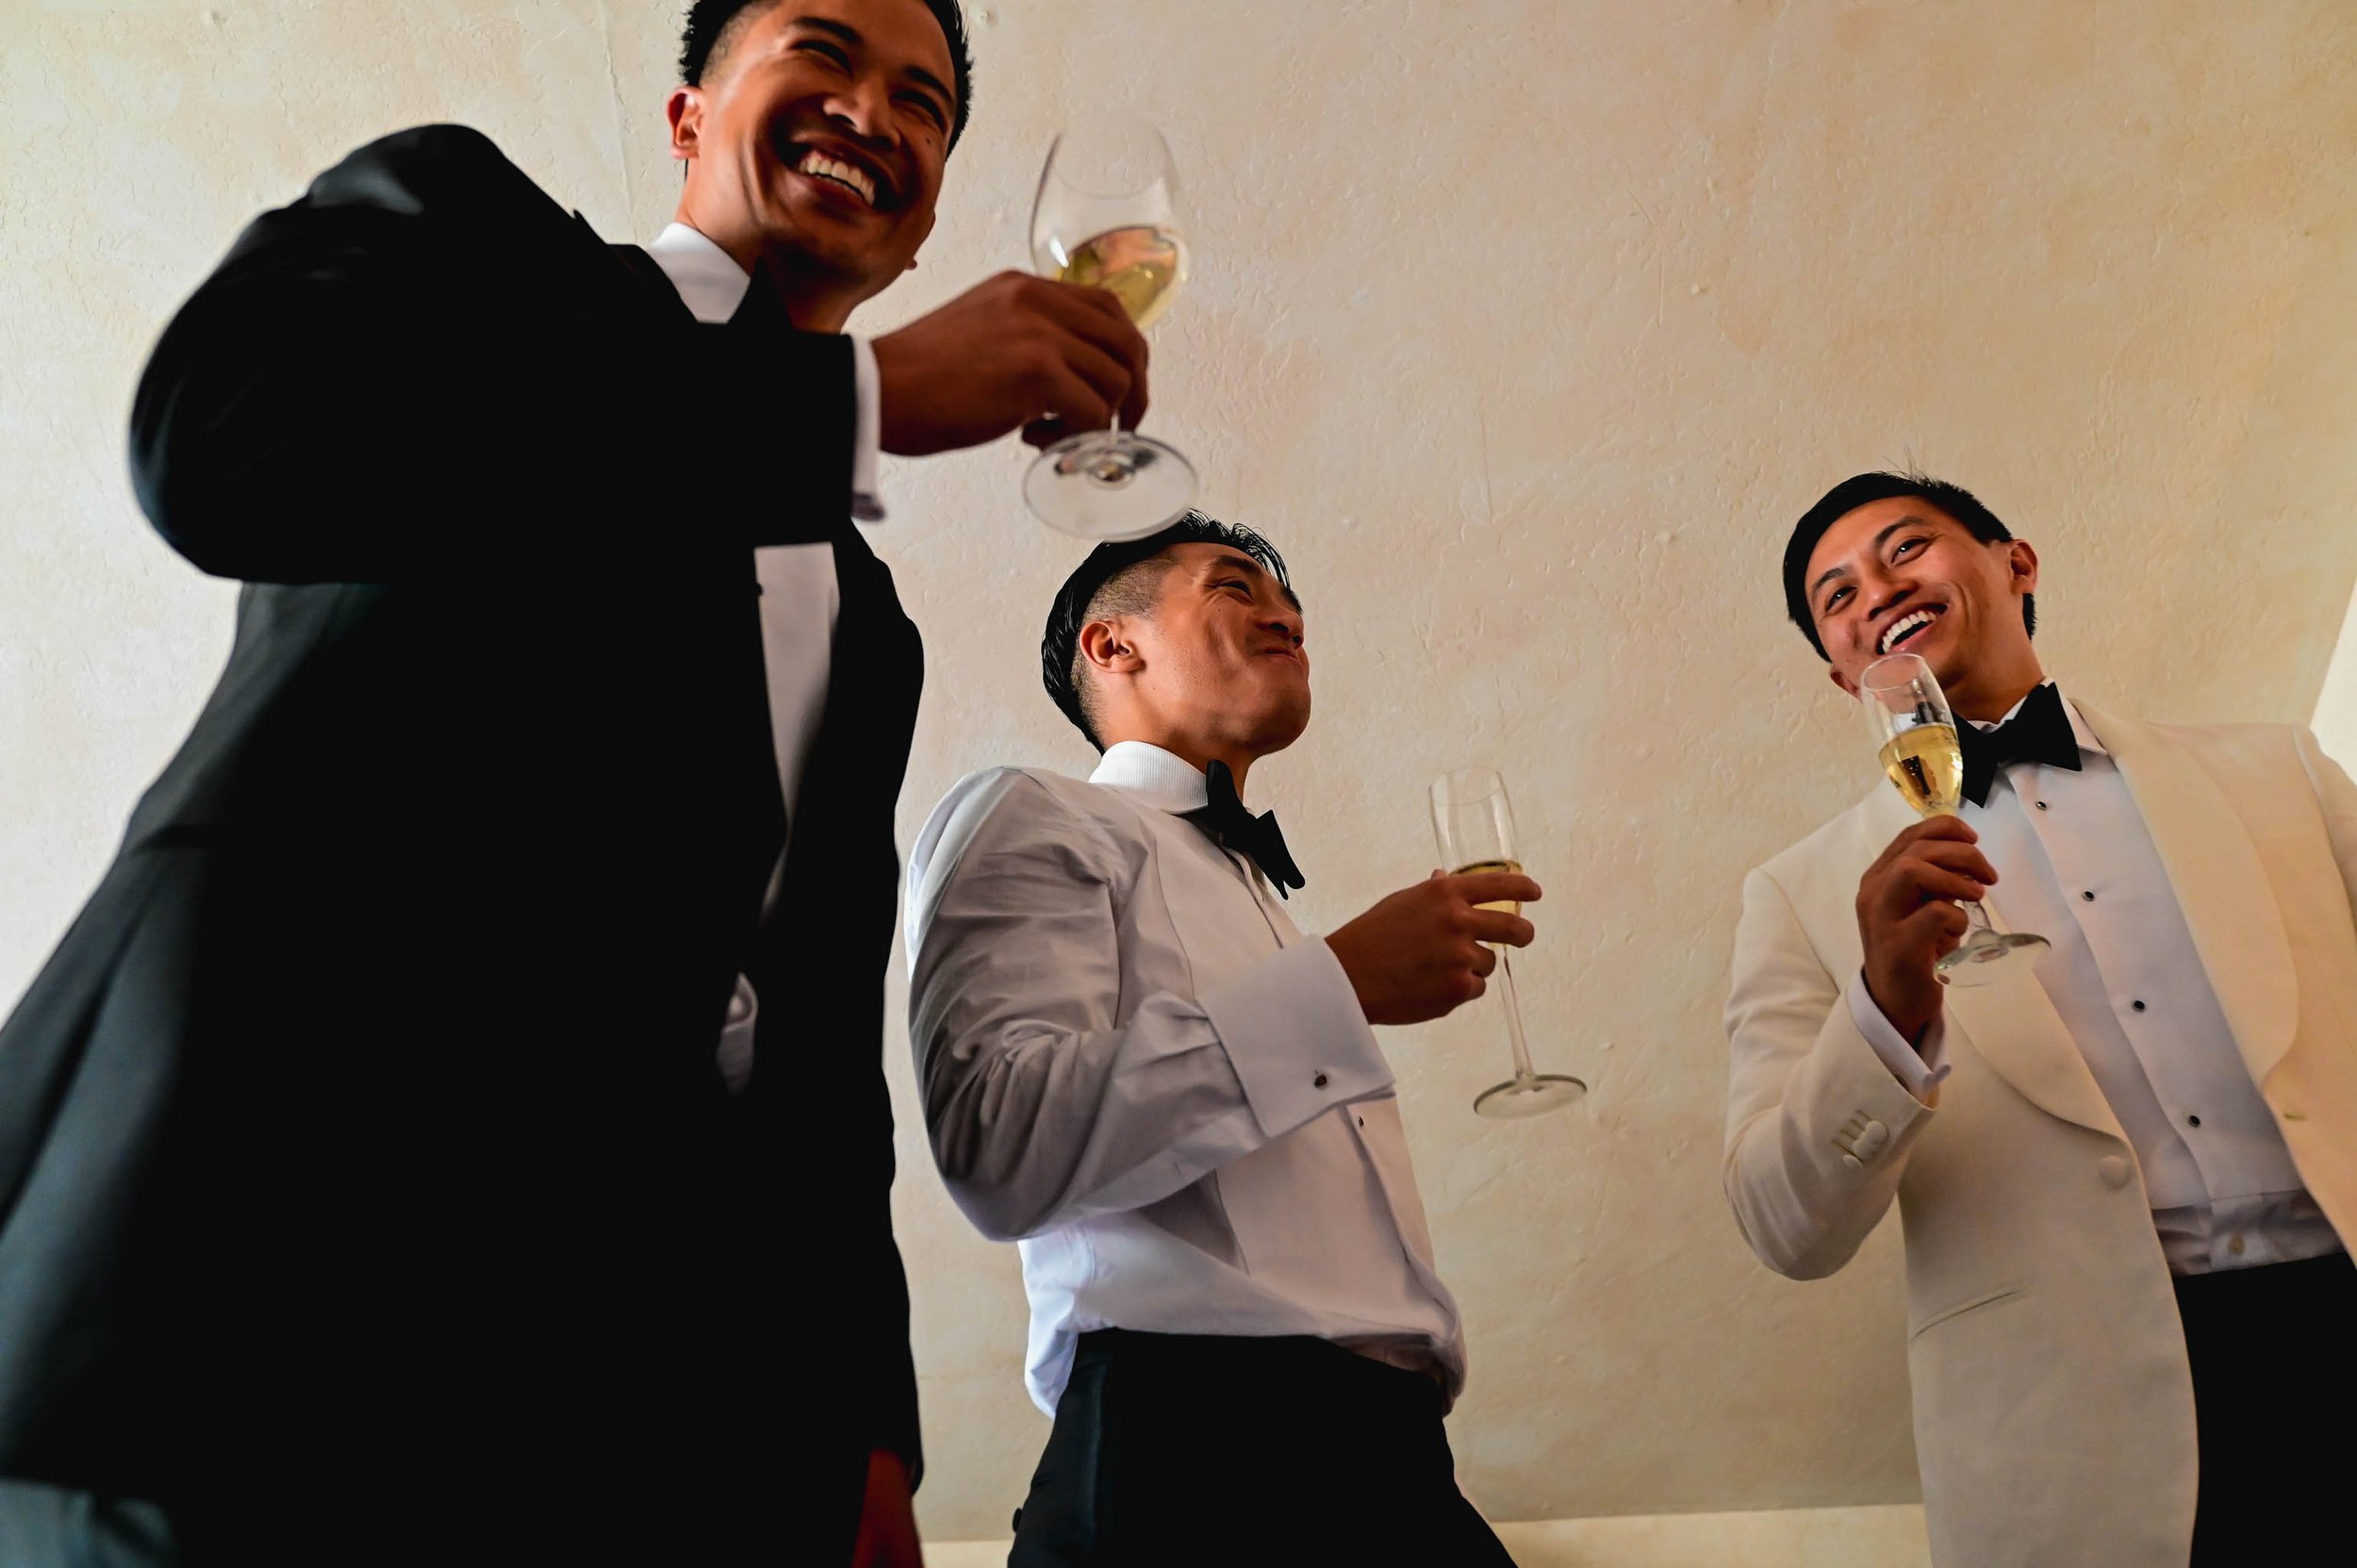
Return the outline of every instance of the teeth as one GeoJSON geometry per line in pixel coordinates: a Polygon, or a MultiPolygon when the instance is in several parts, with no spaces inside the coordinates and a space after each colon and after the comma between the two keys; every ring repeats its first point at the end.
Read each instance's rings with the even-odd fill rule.
{"type": "Polygon", "coordinates": [[[1927,609],[1911,613],[1887,628],[1878,645],[1878,652],[1887,654],[1901,637],[1916,627],[1929,623],[1935,617],[1934,612],[1927,609]]]}
{"type": "Polygon", "coordinates": [[[875,204],[876,193],[874,181],[865,171],[827,157],[819,152],[812,151],[806,155],[798,167],[798,172],[809,175],[830,179],[852,189],[871,206],[875,204]]]}

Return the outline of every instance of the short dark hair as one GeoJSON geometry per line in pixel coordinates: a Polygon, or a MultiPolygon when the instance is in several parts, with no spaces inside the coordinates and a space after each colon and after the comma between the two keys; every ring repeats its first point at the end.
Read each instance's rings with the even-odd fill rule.
{"type": "Polygon", "coordinates": [[[1149,615],[1159,602],[1162,576],[1171,563],[1155,571],[1154,563],[1172,548],[1188,542],[1228,545],[1260,563],[1291,594],[1290,579],[1282,556],[1262,536],[1248,527],[1218,521],[1192,508],[1175,522],[1141,539],[1099,544],[1066,579],[1051,605],[1041,645],[1043,685],[1057,706],[1100,752],[1105,749],[1096,728],[1080,669],[1080,636],[1086,624],[1110,615],[1149,615]]]}
{"type": "MultiPolygon", "coordinates": [[[[724,63],[739,24],[777,5],[781,0],[694,0],[684,24],[679,63],[680,80],[689,86],[701,87],[707,73],[724,63]]],[[[920,0],[943,29],[953,66],[955,101],[948,147],[953,150],[968,121],[972,69],[970,41],[959,0],[920,0]]]]}
{"type": "MultiPolygon", "coordinates": [[[[2015,536],[1977,497],[1961,487],[1919,473],[1878,471],[1856,474],[1838,484],[1807,510],[1796,523],[1785,552],[1783,576],[1788,613],[1821,658],[1831,661],[1814,623],[1805,579],[1809,559],[1821,537],[1839,519],[1861,506],[1895,497],[1916,497],[1930,503],[1963,526],[1981,543],[2010,541],[2015,536]]],[[[2034,637],[2036,627],[2035,595],[2023,596],[2024,627],[2034,637]]]]}

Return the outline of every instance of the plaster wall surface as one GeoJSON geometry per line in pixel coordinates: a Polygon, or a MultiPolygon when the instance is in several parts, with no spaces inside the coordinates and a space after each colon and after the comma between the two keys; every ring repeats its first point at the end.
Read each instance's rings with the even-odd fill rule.
{"type": "MultiPolygon", "coordinates": [[[[1528,1125],[1478,1122],[1468,1103],[1505,1065],[1498,1016],[1487,1008],[1389,1036],[1440,1258],[1468,1318],[1474,1380],[1451,1427],[1468,1493],[1507,1520],[1900,1503],[1915,1498],[1895,1225],[1831,1282],[1788,1284],[1751,1261],[1720,1195],[1723,973],[1741,873],[1869,788],[1875,776],[1852,716],[1781,614],[1775,564],[1788,522],[1830,482],[1858,469],[1912,463],[1973,487],[2043,553],[2042,649],[2071,690],[2151,718],[2307,719],[2357,577],[2357,12],[2327,1],[1965,4],[1372,0],[1334,6],[992,0],[975,8],[978,106],[921,267],[853,324],[882,331],[1024,256],[1037,161],[1066,110],[1122,103],[1165,126],[1195,206],[1195,282],[1156,333],[1154,427],[1195,458],[1211,511],[1262,527],[1287,551],[1308,607],[1319,718],[1301,746],[1253,773],[1309,870],[1301,923],[1330,928],[1431,866],[1423,789],[1442,768],[1479,759],[1507,771],[1544,902],[1522,976],[1537,1056],[1594,1083],[1582,1110],[1528,1125]]],[[[302,0],[0,0],[0,1002],[22,990],[103,867],[129,805],[194,715],[225,651],[233,588],[197,576],[143,529],[123,471],[123,417],[146,347],[245,221],[362,140],[428,119],[471,122],[610,238],[652,236],[677,190],[660,139],[675,8],[611,0],[451,0],[369,8],[302,0]]],[[[892,470],[878,544],[928,638],[931,677],[901,815],[904,842],[955,777],[997,761],[1091,766],[1036,685],[1038,623],[1078,549],[1026,517],[1013,443],[892,470]]],[[[945,1539],[1001,1533],[1047,1428],[1018,1383],[1025,1317],[1014,1253],[971,1234],[931,1173],[898,1028],[883,1042],[902,1122],[897,1219],[910,1267],[931,1452],[921,1518],[945,1539]]],[[[486,255],[482,284],[530,308],[530,281],[486,255]]]]}

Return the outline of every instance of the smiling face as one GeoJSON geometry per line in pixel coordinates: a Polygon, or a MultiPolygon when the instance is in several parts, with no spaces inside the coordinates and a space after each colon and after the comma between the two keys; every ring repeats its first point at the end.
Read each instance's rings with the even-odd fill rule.
{"type": "Polygon", "coordinates": [[[1199,763],[1218,756],[1231,765],[1281,750],[1302,734],[1310,718],[1310,696],[1303,616],[1296,597],[1244,552],[1223,544],[1190,542],[1174,546],[1154,561],[1162,568],[1159,595],[1150,614],[1104,616],[1084,626],[1079,643],[1096,729],[1104,746],[1129,739],[1150,742],[1199,763]]]}
{"type": "Polygon", "coordinates": [[[2025,622],[2022,601],[2036,587],[2037,563],[2034,549],[2020,539],[1984,542],[1940,509],[1920,498],[1903,496],[1873,502],[1847,513],[1827,529],[1812,551],[1804,578],[1809,608],[1838,686],[1854,696],[1859,673],[1876,659],[1891,652],[1908,652],[1925,658],[1957,713],[1995,720],[2042,678],[2025,622]]]}
{"type": "Polygon", "coordinates": [[[701,86],[675,88],[668,106],[673,156],[689,162],[679,215],[748,267],[766,260],[799,326],[837,331],[851,309],[908,269],[931,231],[955,113],[949,45],[940,25],[920,0],[777,0],[736,20],[701,86]]]}

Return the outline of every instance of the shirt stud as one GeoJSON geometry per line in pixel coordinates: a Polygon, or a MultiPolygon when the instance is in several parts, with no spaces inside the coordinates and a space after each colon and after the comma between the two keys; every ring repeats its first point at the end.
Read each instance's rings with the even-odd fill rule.
{"type": "Polygon", "coordinates": [[[1322,1089],[1327,1088],[1328,1081],[1328,1075],[1324,1072],[1317,1072],[1313,1078],[1313,1088],[1322,1089]]]}

